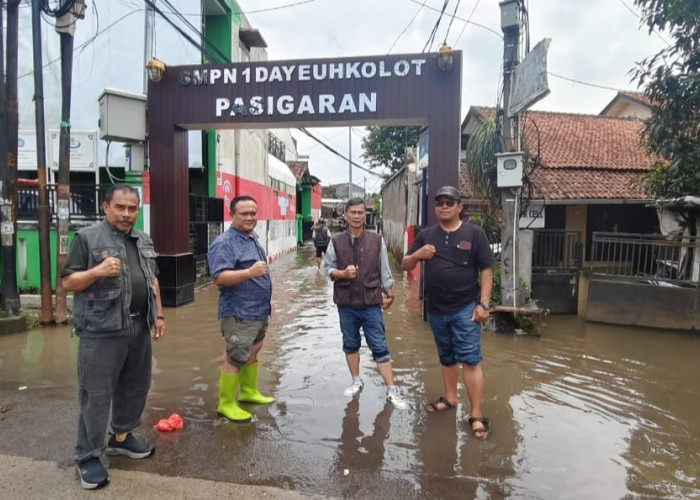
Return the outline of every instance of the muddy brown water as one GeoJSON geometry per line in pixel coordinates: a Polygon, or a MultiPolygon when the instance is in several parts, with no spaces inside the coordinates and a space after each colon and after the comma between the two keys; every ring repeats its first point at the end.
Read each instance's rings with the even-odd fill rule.
{"type": "MultiPolygon", "coordinates": [[[[110,466],[170,475],[274,486],[342,498],[700,498],[700,392],[699,385],[700,334],[598,325],[567,316],[545,318],[540,337],[484,332],[485,411],[494,429],[488,441],[474,439],[465,421],[469,409],[462,403],[456,410],[427,415],[423,405],[443,393],[440,371],[430,330],[422,318],[416,282],[408,279],[395,267],[397,301],[385,315],[397,383],[412,409],[400,412],[385,404],[382,383],[364,346],[361,352],[365,389],[353,400],[342,395],[350,380],[344,358],[330,281],[313,264],[313,249],[309,245],[271,264],[274,290],[272,323],[261,359],[260,388],[278,398],[271,406],[251,407],[255,416],[250,424],[228,423],[217,417],[218,375],[223,347],[216,317],[217,289],[210,287],[197,291],[195,302],[167,312],[167,338],[154,346],[154,381],[141,434],[156,442],[158,450],[154,459],[138,461],[112,457],[110,466]],[[186,419],[183,432],[157,434],[150,426],[175,411],[186,419]]],[[[75,434],[76,378],[74,369],[77,343],[65,326],[0,337],[0,453],[54,461],[68,469],[75,434]]]]}

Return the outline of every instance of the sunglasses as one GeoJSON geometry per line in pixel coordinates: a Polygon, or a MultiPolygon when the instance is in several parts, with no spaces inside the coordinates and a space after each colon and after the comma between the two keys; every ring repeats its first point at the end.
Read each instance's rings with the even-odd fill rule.
{"type": "Polygon", "coordinates": [[[444,199],[440,200],[436,200],[435,202],[435,206],[438,207],[446,206],[452,208],[450,207],[454,207],[457,203],[457,201],[453,199],[444,199]]]}

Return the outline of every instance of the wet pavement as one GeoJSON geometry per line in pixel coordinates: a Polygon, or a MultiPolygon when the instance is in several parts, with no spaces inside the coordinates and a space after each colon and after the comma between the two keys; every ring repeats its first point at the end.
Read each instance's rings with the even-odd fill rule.
{"type": "MultiPolygon", "coordinates": [[[[466,422],[467,408],[427,415],[423,405],[442,394],[440,371],[430,330],[422,320],[416,281],[408,280],[395,265],[396,302],[385,316],[397,383],[412,409],[403,412],[385,404],[383,384],[363,346],[361,366],[365,389],[353,400],[342,395],[350,380],[344,358],[330,281],[313,264],[313,249],[309,246],[282,257],[271,266],[274,287],[272,324],[261,357],[261,390],[278,398],[272,405],[253,407],[254,419],[250,424],[229,423],[217,417],[218,379],[223,347],[216,317],[217,289],[210,287],[197,291],[195,302],[167,311],[167,338],[154,345],[154,381],[141,434],[157,443],[157,453],[152,459],[137,461],[119,457],[110,459],[111,469],[281,488],[303,494],[348,498],[420,499],[427,498],[700,498],[700,391],[698,387],[700,334],[616,327],[586,323],[575,317],[546,317],[540,337],[484,332],[485,414],[490,418],[494,432],[485,442],[473,437],[466,422]],[[157,434],[150,426],[176,411],[186,419],[184,431],[157,434]]],[[[0,337],[0,454],[56,462],[65,475],[74,475],[70,459],[76,431],[76,341],[65,326],[0,337]]]]}

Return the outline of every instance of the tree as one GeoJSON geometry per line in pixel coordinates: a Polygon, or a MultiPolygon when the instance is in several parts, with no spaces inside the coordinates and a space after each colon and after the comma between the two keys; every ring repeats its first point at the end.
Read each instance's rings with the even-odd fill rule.
{"type": "Polygon", "coordinates": [[[632,72],[633,79],[637,81],[652,104],[652,114],[645,124],[642,140],[649,152],[660,156],[654,170],[641,176],[637,182],[647,194],[659,198],[669,198],[700,194],[700,10],[697,0],[634,0],[635,5],[641,9],[643,22],[651,31],[661,31],[673,41],[665,48],[640,62],[632,72]]]}
{"type": "Polygon", "coordinates": [[[367,127],[368,135],[362,139],[363,152],[362,157],[374,168],[380,168],[385,167],[389,169],[389,173],[382,176],[387,178],[404,166],[405,162],[404,156],[406,147],[415,147],[418,143],[421,127],[412,126],[402,127],[390,127],[371,126],[367,127]]]}
{"type": "Polygon", "coordinates": [[[496,165],[496,154],[504,151],[505,147],[501,133],[501,125],[498,119],[498,112],[485,118],[475,129],[468,141],[466,149],[466,165],[473,193],[481,198],[498,200],[497,191],[495,184],[495,176],[490,174],[495,173],[496,165]]]}

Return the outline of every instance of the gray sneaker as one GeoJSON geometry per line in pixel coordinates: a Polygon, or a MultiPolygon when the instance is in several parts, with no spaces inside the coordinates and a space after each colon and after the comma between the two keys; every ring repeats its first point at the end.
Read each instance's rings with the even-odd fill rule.
{"type": "Polygon", "coordinates": [[[344,392],[344,395],[349,397],[354,396],[360,392],[363,388],[364,384],[361,380],[359,381],[353,381],[352,385],[347,388],[344,392]]]}
{"type": "Polygon", "coordinates": [[[99,488],[106,485],[109,481],[109,477],[108,472],[97,457],[92,457],[77,464],[77,469],[82,488],[90,490],[99,488]]]}
{"type": "Polygon", "coordinates": [[[143,442],[134,437],[130,432],[123,442],[118,442],[112,435],[108,442],[108,446],[106,451],[108,455],[124,455],[136,459],[146,458],[154,452],[155,448],[154,446],[143,442]]]}

